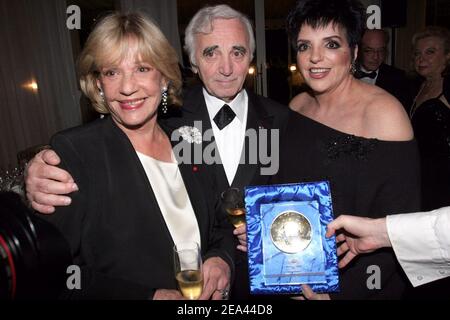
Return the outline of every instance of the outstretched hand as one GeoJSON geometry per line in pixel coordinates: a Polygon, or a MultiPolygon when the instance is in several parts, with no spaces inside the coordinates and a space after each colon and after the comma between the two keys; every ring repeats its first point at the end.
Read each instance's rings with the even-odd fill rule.
{"type": "Polygon", "coordinates": [[[343,232],[336,236],[336,240],[340,245],[337,250],[338,256],[342,256],[339,262],[339,267],[343,268],[359,254],[372,252],[379,248],[386,247],[390,247],[391,245],[387,231],[386,222],[386,218],[374,219],[345,215],[341,215],[327,226],[327,230],[326,237],[330,237],[335,234],[337,230],[342,230],[343,232]]]}

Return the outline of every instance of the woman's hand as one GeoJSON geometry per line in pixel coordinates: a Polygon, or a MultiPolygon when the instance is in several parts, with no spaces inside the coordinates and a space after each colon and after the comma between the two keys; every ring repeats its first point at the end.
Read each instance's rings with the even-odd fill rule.
{"type": "Polygon", "coordinates": [[[303,284],[302,287],[302,295],[296,297],[292,297],[292,299],[299,300],[331,300],[329,294],[319,294],[314,292],[311,288],[311,287],[305,284],[303,284]]]}
{"type": "Polygon", "coordinates": [[[159,290],[156,290],[154,296],[153,295],[153,300],[186,300],[178,290],[161,289],[157,289],[159,290]]]}

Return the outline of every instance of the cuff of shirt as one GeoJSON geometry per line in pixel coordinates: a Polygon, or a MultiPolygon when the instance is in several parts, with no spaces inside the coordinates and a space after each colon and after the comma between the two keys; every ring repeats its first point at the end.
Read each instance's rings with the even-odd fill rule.
{"type": "Polygon", "coordinates": [[[450,225],[450,215],[445,215],[441,216],[439,210],[429,212],[408,214],[391,215],[386,218],[388,234],[397,258],[410,281],[414,287],[428,283],[445,277],[450,276],[449,242],[444,240],[449,237],[445,231],[450,225]]]}

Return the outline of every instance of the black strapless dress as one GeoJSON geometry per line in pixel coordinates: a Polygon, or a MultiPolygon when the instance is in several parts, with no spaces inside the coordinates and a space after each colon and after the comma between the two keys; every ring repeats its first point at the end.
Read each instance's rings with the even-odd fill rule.
{"type": "Polygon", "coordinates": [[[424,102],[416,109],[411,119],[415,135],[418,143],[421,161],[422,189],[422,209],[426,211],[450,205],[450,109],[441,101],[440,96],[424,102]]]}
{"type": "MultiPolygon", "coordinates": [[[[368,139],[347,134],[333,129],[299,114],[294,114],[289,120],[285,135],[281,142],[280,161],[280,170],[273,179],[273,183],[289,183],[326,180],[330,182],[334,212],[335,216],[346,214],[376,218],[395,213],[416,212],[420,207],[419,155],[415,141],[398,142],[382,141],[375,139],[368,139]]],[[[391,249],[386,249],[358,257],[346,268],[341,270],[340,281],[341,293],[332,295],[332,299],[401,299],[408,282],[391,249]],[[381,274],[380,289],[369,289],[367,283],[371,281],[371,265],[379,268],[381,274]]]]}
{"type": "MultiPolygon", "coordinates": [[[[422,206],[423,212],[450,205],[450,109],[439,99],[441,95],[436,98],[431,99],[424,102],[416,109],[411,119],[415,135],[418,142],[421,161],[422,188],[422,206]]],[[[450,299],[450,278],[445,278],[440,280],[415,288],[411,292],[408,298],[415,299],[450,299]]]]}

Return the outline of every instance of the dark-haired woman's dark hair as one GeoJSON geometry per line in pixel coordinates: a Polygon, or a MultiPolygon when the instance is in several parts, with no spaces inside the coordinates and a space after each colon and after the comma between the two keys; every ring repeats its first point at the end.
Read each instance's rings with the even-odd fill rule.
{"type": "Polygon", "coordinates": [[[296,4],[295,8],[290,11],[287,18],[287,30],[293,45],[296,49],[297,36],[302,26],[309,25],[314,29],[327,26],[331,23],[345,28],[349,45],[352,50],[352,59],[354,50],[361,38],[366,22],[366,13],[364,7],[359,0],[299,0],[296,4]]]}

